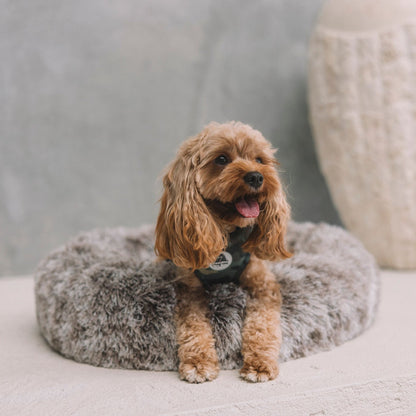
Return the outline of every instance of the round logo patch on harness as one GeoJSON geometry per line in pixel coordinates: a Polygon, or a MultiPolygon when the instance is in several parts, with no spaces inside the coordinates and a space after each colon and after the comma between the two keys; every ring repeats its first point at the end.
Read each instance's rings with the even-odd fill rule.
{"type": "Polygon", "coordinates": [[[210,264],[211,265],[209,267],[213,270],[217,271],[221,271],[227,269],[232,263],[232,255],[228,252],[224,251],[220,253],[220,254],[214,263],[210,264]]]}

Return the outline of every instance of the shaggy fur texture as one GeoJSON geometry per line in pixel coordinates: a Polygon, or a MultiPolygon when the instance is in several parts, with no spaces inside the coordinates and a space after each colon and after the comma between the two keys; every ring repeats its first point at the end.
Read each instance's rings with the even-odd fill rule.
{"type": "Polygon", "coordinates": [[[240,229],[252,229],[241,248],[250,256],[245,268],[239,271],[238,283],[248,294],[242,333],[242,346],[243,366],[240,373],[244,379],[255,382],[273,379],[278,375],[278,359],[281,342],[280,315],[281,302],[280,289],[265,260],[285,259],[292,255],[285,248],[284,240],[290,211],[275,167],[278,163],[274,157],[275,150],[260,132],[241,122],[209,123],[198,135],[188,139],[182,144],[176,157],[168,168],[163,180],[164,189],[156,229],[156,251],[162,259],[170,259],[178,268],[176,289],[177,303],[175,318],[180,377],[190,382],[202,382],[213,379],[218,375],[219,365],[209,313],[208,300],[202,283],[194,273],[196,269],[208,268],[226,248],[231,234],[240,229]]]}
{"type": "MultiPolygon", "coordinates": [[[[139,229],[116,229],[98,230],[82,234],[51,254],[41,262],[35,275],[35,288],[37,315],[41,333],[51,347],[66,357],[85,363],[103,367],[160,370],[178,370],[178,359],[174,320],[176,297],[173,283],[178,269],[170,262],[155,262],[153,226],[139,229]]],[[[286,239],[288,248],[296,254],[291,259],[269,264],[280,285],[282,298],[281,321],[283,340],[280,352],[280,361],[286,361],[330,349],[355,337],[369,327],[375,316],[379,297],[379,279],[378,270],[373,258],[358,241],[341,228],[324,224],[290,223],[286,239]]],[[[231,283],[212,287],[207,296],[217,355],[222,369],[233,369],[241,367],[241,334],[247,296],[244,290],[231,283]]]]}

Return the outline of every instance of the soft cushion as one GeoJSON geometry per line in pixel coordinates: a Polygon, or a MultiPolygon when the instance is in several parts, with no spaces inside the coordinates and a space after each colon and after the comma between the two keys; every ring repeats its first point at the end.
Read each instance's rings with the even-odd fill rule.
{"type": "MultiPolygon", "coordinates": [[[[176,267],[169,261],[156,261],[153,250],[154,236],[152,226],[136,229],[117,228],[91,231],[80,235],[49,255],[39,266],[35,276],[35,288],[37,315],[41,333],[52,348],[68,358],[97,366],[157,370],[175,370],[178,364],[174,321],[175,293],[172,281],[176,276],[176,267]]],[[[324,224],[290,223],[286,242],[295,255],[291,259],[269,264],[280,284],[283,298],[282,313],[283,342],[280,355],[281,362],[330,349],[359,335],[373,322],[379,300],[379,273],[374,259],[357,240],[341,228],[324,224]]],[[[207,290],[217,351],[222,368],[231,369],[241,366],[241,331],[247,294],[233,283],[215,285],[207,290]]]]}

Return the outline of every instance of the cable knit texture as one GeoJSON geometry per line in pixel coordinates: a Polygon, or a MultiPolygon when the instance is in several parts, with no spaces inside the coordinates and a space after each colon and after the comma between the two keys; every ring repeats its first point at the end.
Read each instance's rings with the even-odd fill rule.
{"type": "MultiPolygon", "coordinates": [[[[173,281],[176,276],[176,267],[168,261],[156,261],[153,250],[154,235],[152,226],[139,229],[115,229],[97,230],[79,235],[63,247],[53,252],[40,264],[35,276],[35,288],[37,315],[41,333],[52,348],[67,357],[77,361],[105,367],[163,370],[175,370],[178,364],[173,315],[176,301],[173,281]]],[[[291,223],[287,237],[287,245],[295,254],[292,258],[269,265],[280,283],[283,298],[282,313],[283,342],[280,354],[281,362],[332,348],[360,334],[372,323],[377,309],[379,293],[379,275],[374,259],[358,241],[341,228],[325,224],[291,223]]],[[[222,368],[229,369],[241,366],[241,332],[247,293],[233,283],[215,285],[207,291],[217,352],[222,368]]]]}
{"type": "Polygon", "coordinates": [[[382,266],[397,268],[416,268],[416,23],[409,22],[404,24],[371,32],[339,32],[318,25],[311,39],[309,77],[309,91],[310,113],[320,166],[326,179],[335,204],[346,227],[361,240],[382,266]]]}

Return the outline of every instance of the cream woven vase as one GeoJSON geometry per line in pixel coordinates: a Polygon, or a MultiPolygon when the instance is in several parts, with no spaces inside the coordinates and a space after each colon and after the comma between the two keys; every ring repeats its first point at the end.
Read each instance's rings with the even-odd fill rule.
{"type": "Polygon", "coordinates": [[[381,266],[402,269],[416,268],[416,0],[332,0],[325,3],[311,39],[309,69],[309,98],[310,116],[320,167],[326,179],[334,202],[346,227],[362,241],[369,251],[373,253],[381,266]]]}

